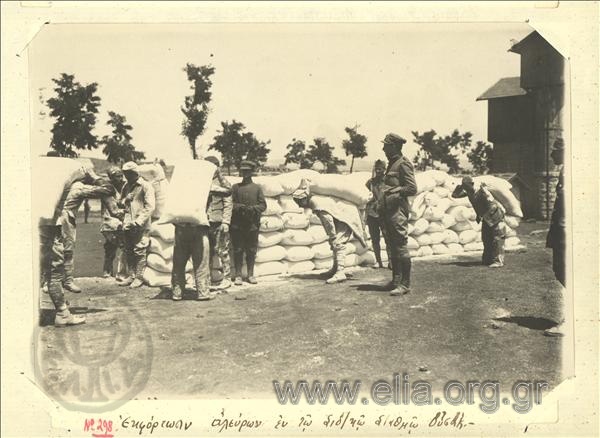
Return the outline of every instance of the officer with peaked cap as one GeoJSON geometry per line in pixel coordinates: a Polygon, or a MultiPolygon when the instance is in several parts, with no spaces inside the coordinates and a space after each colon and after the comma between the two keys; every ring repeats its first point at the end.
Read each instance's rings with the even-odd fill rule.
{"type": "Polygon", "coordinates": [[[243,179],[241,183],[235,184],[232,188],[232,194],[233,208],[230,231],[234,257],[235,285],[242,285],[242,266],[245,254],[247,270],[247,281],[252,284],[258,283],[253,275],[257,249],[261,215],[266,209],[266,202],[261,187],[252,181],[252,176],[256,165],[252,162],[244,159],[240,166],[240,175],[243,179]]]}
{"type": "Polygon", "coordinates": [[[150,244],[149,235],[149,229],[151,221],[151,216],[155,208],[155,197],[154,190],[151,184],[139,176],[136,163],[130,161],[124,164],[122,168],[126,181],[121,193],[121,205],[125,209],[124,224],[124,245],[130,277],[121,282],[121,286],[139,287],[143,284],[142,279],[146,264],[147,250],[150,244]]]}
{"type": "Polygon", "coordinates": [[[389,162],[384,177],[384,188],[378,206],[378,213],[383,222],[391,259],[392,275],[392,280],[389,286],[391,288],[390,295],[395,296],[410,293],[411,258],[407,247],[408,231],[408,222],[410,214],[410,206],[407,197],[416,195],[417,187],[412,163],[402,153],[402,147],[407,141],[397,134],[389,133],[383,141],[383,150],[389,162]]]}

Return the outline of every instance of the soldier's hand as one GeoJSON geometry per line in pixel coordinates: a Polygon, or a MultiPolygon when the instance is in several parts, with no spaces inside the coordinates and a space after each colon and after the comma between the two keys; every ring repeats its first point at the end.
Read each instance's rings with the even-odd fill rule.
{"type": "Polygon", "coordinates": [[[226,233],[230,232],[229,231],[229,225],[225,223],[222,223],[220,227],[221,232],[226,233]]]}

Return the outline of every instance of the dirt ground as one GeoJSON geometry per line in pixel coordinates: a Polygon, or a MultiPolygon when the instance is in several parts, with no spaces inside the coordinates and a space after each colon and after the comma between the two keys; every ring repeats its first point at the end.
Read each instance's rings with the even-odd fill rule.
{"type": "Polygon", "coordinates": [[[60,351],[64,335],[76,340],[78,349],[109,349],[120,331],[107,329],[123,323],[123,318],[137,317],[133,334],[127,338],[129,351],[137,351],[141,365],[150,371],[137,398],[240,396],[273,395],[272,380],[362,380],[363,387],[378,379],[391,380],[394,373],[408,373],[412,382],[423,378],[439,389],[449,380],[494,380],[509,388],[517,380],[544,380],[555,386],[561,379],[561,339],[544,337],[543,330],[556,324],[561,318],[562,295],[551,269],[551,253],[544,247],[546,223],[523,223],[518,232],[527,249],[507,254],[505,269],[489,269],[479,265],[479,255],[413,263],[413,292],[405,297],[391,297],[381,286],[389,280],[391,271],[359,267],[347,283],[329,286],[316,274],[307,274],[230,290],[209,302],[197,302],[188,297],[179,303],[171,301],[169,291],[146,287],[135,290],[117,287],[114,282],[100,278],[103,239],[98,230],[98,219],[94,217],[89,225],[79,221],[76,254],[76,270],[83,293],[66,295],[76,313],[87,313],[87,324],[78,327],[59,329],[52,327],[53,311],[47,295],[42,296],[41,328],[38,347],[42,368],[41,378],[51,387],[59,388],[78,365],[60,351]]]}

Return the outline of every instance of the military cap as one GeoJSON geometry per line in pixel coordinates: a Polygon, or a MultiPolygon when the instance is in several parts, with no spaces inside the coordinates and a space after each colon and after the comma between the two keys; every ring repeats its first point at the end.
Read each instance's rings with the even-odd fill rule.
{"type": "Polygon", "coordinates": [[[107,175],[109,178],[113,178],[118,176],[122,176],[123,174],[123,172],[117,167],[111,167],[106,171],[107,175]]]}
{"type": "Polygon", "coordinates": [[[256,166],[255,163],[249,160],[245,160],[241,162],[240,166],[240,170],[254,170],[256,166]]]}
{"type": "Polygon", "coordinates": [[[375,169],[379,168],[380,169],[385,169],[386,167],[386,165],[384,161],[379,159],[375,161],[374,166],[375,169]]]}
{"type": "Polygon", "coordinates": [[[138,166],[135,162],[131,161],[129,161],[124,164],[122,168],[123,172],[128,171],[132,171],[136,173],[137,173],[138,166]]]}
{"type": "Polygon", "coordinates": [[[386,144],[395,145],[401,146],[406,143],[405,139],[399,135],[394,133],[388,133],[385,137],[382,143],[386,144]]]}

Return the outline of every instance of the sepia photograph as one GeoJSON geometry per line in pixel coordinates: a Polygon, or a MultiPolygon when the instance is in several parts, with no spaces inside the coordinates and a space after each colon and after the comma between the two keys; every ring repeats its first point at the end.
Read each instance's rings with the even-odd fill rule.
{"type": "Polygon", "coordinates": [[[573,168],[578,146],[572,145],[571,61],[547,34],[526,21],[345,23],[341,22],[118,23],[44,23],[21,54],[27,58],[30,211],[32,264],[22,264],[33,284],[23,284],[22,294],[31,294],[31,319],[19,322],[31,332],[31,383],[62,410],[85,413],[85,424],[66,436],[96,436],[184,434],[193,421],[138,421],[117,410],[139,401],[186,403],[216,400],[266,400],[280,405],[428,406],[438,414],[391,420],[349,412],[318,419],[323,428],[315,430],[316,411],[290,430],[282,416],[271,430],[258,421],[215,409],[203,433],[269,434],[456,433],[476,426],[460,411],[472,404],[484,416],[499,412],[530,413],[575,373],[573,241],[573,168]],[[99,413],[120,412],[105,423],[99,413]]]}

